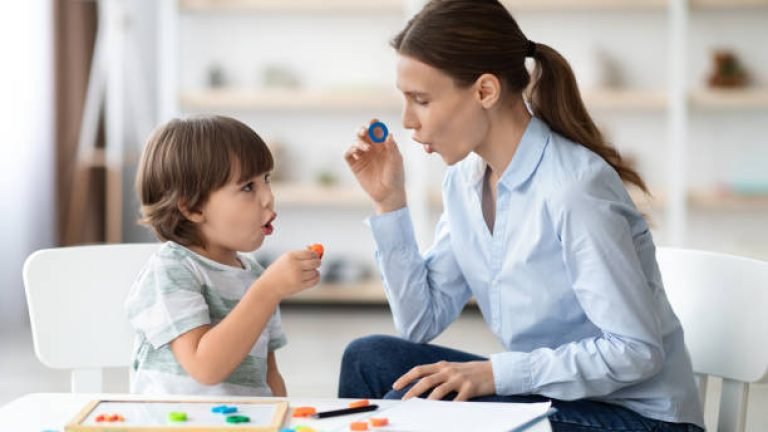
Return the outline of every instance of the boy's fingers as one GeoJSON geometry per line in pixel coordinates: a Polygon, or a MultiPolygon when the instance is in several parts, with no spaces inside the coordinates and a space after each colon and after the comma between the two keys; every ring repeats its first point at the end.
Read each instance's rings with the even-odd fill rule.
{"type": "Polygon", "coordinates": [[[321,261],[313,252],[313,257],[312,259],[302,260],[300,263],[300,268],[305,271],[309,271],[314,270],[320,267],[321,263],[321,261]]]}

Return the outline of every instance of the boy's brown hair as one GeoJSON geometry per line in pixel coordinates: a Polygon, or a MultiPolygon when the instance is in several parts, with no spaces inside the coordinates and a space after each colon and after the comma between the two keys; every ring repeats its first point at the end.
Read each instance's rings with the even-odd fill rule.
{"type": "Polygon", "coordinates": [[[203,116],[184,119],[174,119],[156,129],[148,140],[142,155],[136,178],[136,188],[141,206],[142,217],[140,222],[149,226],[161,240],[170,240],[185,246],[205,246],[205,242],[192,222],[185,217],[180,208],[196,210],[205,204],[211,193],[234,179],[240,182],[272,170],[274,163],[271,153],[263,140],[250,127],[235,119],[222,116],[203,116]]]}

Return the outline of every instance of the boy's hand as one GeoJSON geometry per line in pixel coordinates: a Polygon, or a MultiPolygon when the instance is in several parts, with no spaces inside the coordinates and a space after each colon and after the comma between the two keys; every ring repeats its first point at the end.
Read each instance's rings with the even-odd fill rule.
{"type": "Polygon", "coordinates": [[[315,285],[319,282],[320,276],[318,269],[321,262],[317,255],[312,250],[298,250],[285,253],[273,262],[257,280],[258,282],[277,294],[283,299],[315,285]]]}

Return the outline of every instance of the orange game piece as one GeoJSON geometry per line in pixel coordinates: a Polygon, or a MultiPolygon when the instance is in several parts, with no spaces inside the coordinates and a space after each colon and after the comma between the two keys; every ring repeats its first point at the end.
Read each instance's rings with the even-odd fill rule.
{"type": "Polygon", "coordinates": [[[366,406],[370,405],[369,404],[369,400],[365,399],[355,401],[348,404],[349,409],[350,408],[356,408],[366,406]]]}
{"type": "Polygon", "coordinates": [[[316,253],[320,259],[322,259],[324,252],[324,247],[321,245],[323,244],[315,243],[310,245],[306,248],[316,253]]]}
{"type": "Polygon", "coordinates": [[[368,426],[367,422],[354,422],[350,423],[350,430],[353,431],[366,431],[368,430],[368,426]]]}
{"type": "Polygon", "coordinates": [[[99,414],[95,419],[96,422],[102,422],[107,421],[107,416],[103,414],[99,414]]]}
{"type": "Polygon", "coordinates": [[[369,420],[372,426],[377,427],[385,426],[389,424],[388,419],[383,417],[381,418],[370,418],[369,420]]]}
{"type": "Polygon", "coordinates": [[[297,407],[293,409],[292,416],[295,417],[308,417],[313,415],[317,413],[316,408],[312,407],[305,406],[303,407],[297,407]]]}

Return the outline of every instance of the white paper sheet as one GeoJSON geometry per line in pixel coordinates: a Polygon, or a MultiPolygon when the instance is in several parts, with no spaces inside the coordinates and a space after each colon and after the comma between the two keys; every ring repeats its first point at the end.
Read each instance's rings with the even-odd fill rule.
{"type": "Polygon", "coordinates": [[[368,417],[386,417],[389,421],[389,426],[374,429],[378,432],[422,432],[429,431],[452,432],[463,432],[479,430],[486,432],[504,432],[509,431],[545,413],[550,408],[551,402],[533,403],[505,403],[433,401],[417,398],[413,398],[386,409],[378,412],[368,417]]]}

